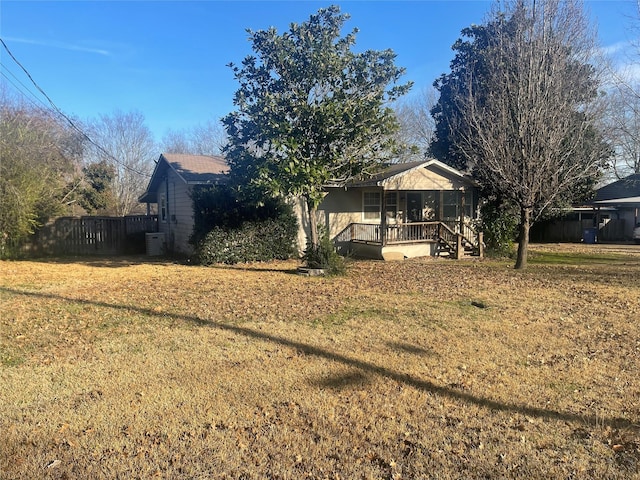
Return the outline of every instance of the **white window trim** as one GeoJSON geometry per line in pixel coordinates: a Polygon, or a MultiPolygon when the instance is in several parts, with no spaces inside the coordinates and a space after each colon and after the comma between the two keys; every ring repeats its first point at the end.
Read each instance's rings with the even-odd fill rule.
{"type": "Polygon", "coordinates": [[[362,218],[363,222],[380,222],[381,218],[382,191],[366,190],[362,192],[362,218]],[[369,212],[365,212],[365,205],[369,207],[373,207],[373,204],[365,204],[365,194],[375,194],[378,196],[377,213],[376,218],[367,218],[366,215],[368,213],[373,213],[373,211],[369,212]]]}

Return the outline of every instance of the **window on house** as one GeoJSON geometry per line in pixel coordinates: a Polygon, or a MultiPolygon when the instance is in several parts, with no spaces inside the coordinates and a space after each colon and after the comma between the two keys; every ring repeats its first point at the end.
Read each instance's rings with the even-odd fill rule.
{"type": "Polygon", "coordinates": [[[407,212],[406,214],[407,222],[411,223],[416,222],[422,222],[424,218],[423,214],[424,206],[422,194],[421,192],[407,192],[406,202],[407,206],[407,212]]]}
{"type": "Polygon", "coordinates": [[[432,221],[437,219],[439,215],[439,191],[423,191],[424,209],[423,220],[428,221],[432,221]]]}
{"type": "MultiPolygon", "coordinates": [[[[442,198],[443,202],[442,209],[443,220],[459,220],[462,209],[461,201],[462,199],[462,192],[458,191],[442,191],[442,198]]],[[[469,218],[473,218],[473,190],[466,190],[464,193],[464,215],[469,218]]]]}
{"type": "Polygon", "coordinates": [[[442,198],[442,210],[443,220],[454,220],[459,218],[458,207],[459,191],[444,191],[442,198]]]}
{"type": "Polygon", "coordinates": [[[387,221],[395,222],[397,218],[398,212],[398,198],[397,192],[387,192],[385,195],[386,215],[387,221]]]}
{"type": "Polygon", "coordinates": [[[160,208],[159,206],[160,214],[160,221],[166,223],[167,219],[167,211],[166,198],[163,194],[160,199],[160,208]]]}
{"type": "Polygon", "coordinates": [[[464,193],[465,204],[464,205],[464,215],[469,218],[473,218],[473,191],[471,190],[466,190],[464,193]]]}
{"type": "Polygon", "coordinates": [[[380,219],[380,210],[381,196],[380,192],[363,192],[363,220],[376,220],[380,219]]]}

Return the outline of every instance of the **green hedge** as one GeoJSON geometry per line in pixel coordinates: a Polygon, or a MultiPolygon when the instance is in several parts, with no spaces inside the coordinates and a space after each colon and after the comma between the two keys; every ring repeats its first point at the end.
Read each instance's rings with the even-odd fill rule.
{"type": "Polygon", "coordinates": [[[282,216],[278,218],[246,222],[238,228],[229,228],[215,227],[209,231],[196,247],[195,261],[202,265],[209,265],[217,263],[233,264],[238,263],[287,259],[295,253],[294,242],[297,232],[297,224],[293,216],[282,216]]]}
{"type": "Polygon", "coordinates": [[[192,261],[204,265],[219,263],[233,264],[245,262],[264,261],[289,258],[297,253],[294,244],[297,234],[297,221],[292,208],[284,199],[265,195],[260,197],[259,202],[240,195],[239,191],[228,185],[213,185],[194,189],[192,196],[194,212],[194,231],[190,241],[194,246],[195,254],[192,261]]]}

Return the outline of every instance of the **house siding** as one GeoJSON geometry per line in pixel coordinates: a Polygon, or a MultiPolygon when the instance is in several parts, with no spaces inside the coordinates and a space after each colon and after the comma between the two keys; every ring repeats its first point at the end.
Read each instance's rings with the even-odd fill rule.
{"type": "Polygon", "coordinates": [[[459,190],[469,185],[447,172],[438,170],[439,171],[432,170],[428,168],[419,168],[401,176],[391,178],[384,182],[384,190],[407,190],[411,191],[426,190],[459,190]]]}
{"type": "MultiPolygon", "coordinates": [[[[329,237],[333,238],[346,228],[349,224],[354,223],[363,222],[362,209],[362,190],[358,189],[350,189],[346,190],[338,188],[330,188],[328,194],[319,207],[319,215],[321,223],[329,227],[329,237]]],[[[377,220],[371,223],[378,223],[377,220]]]]}
{"type": "MultiPolygon", "coordinates": [[[[362,189],[327,188],[327,194],[319,206],[317,211],[316,222],[328,228],[329,237],[333,239],[337,235],[351,223],[363,222],[362,215],[362,189]]],[[[303,252],[306,247],[307,238],[310,234],[309,219],[306,204],[303,198],[298,197],[294,204],[294,213],[299,222],[297,240],[297,244],[299,252],[303,252]]]]}
{"type": "Polygon", "coordinates": [[[159,219],[159,231],[165,234],[166,247],[168,251],[181,254],[190,254],[194,251],[188,241],[193,229],[193,215],[190,191],[192,189],[173,171],[169,170],[158,190],[158,199],[165,195],[167,208],[167,217],[165,222],[159,219]]]}

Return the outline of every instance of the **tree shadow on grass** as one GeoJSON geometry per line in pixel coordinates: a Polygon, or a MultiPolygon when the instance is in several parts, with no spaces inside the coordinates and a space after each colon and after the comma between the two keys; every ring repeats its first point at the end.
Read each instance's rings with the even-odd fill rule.
{"type": "Polygon", "coordinates": [[[120,310],[133,311],[151,317],[169,318],[193,323],[202,327],[212,328],[263,341],[295,349],[307,355],[323,358],[363,372],[362,374],[350,374],[333,379],[329,378],[325,383],[329,386],[334,385],[346,385],[350,383],[367,381],[367,377],[375,375],[396,381],[423,391],[497,411],[517,413],[533,417],[571,422],[580,424],[609,426],[615,428],[627,428],[640,432],[640,426],[625,418],[608,418],[564,412],[548,409],[500,402],[489,398],[471,394],[450,387],[438,385],[432,382],[370,362],[350,357],[344,354],[257,330],[237,325],[222,323],[193,316],[167,312],[157,312],[147,308],[142,308],[132,305],[122,305],[67,297],[51,294],[28,291],[12,288],[0,287],[0,292],[11,295],[21,295],[27,297],[55,299],[80,304],[120,310]]]}
{"type": "Polygon", "coordinates": [[[258,265],[249,263],[229,264],[200,265],[193,263],[187,258],[174,258],[163,256],[130,255],[120,256],[97,256],[85,255],[83,256],[68,256],[44,257],[21,260],[15,260],[16,262],[27,261],[48,264],[71,265],[81,265],[99,268],[119,268],[142,265],[172,266],[176,265],[223,270],[235,270],[251,272],[269,272],[291,274],[298,274],[297,268],[281,268],[270,266],[270,262],[258,263],[258,265]]]}
{"type": "Polygon", "coordinates": [[[387,346],[395,351],[404,352],[415,355],[422,356],[438,356],[434,351],[426,349],[422,347],[403,342],[387,342],[387,346]]]}
{"type": "Polygon", "coordinates": [[[99,268],[120,268],[147,264],[160,265],[173,265],[183,262],[159,256],[158,257],[139,255],[107,256],[92,255],[84,255],[82,256],[67,256],[43,257],[31,259],[15,260],[17,262],[26,261],[47,264],[70,265],[81,265],[99,268]]]}
{"type": "Polygon", "coordinates": [[[262,265],[258,266],[253,266],[250,264],[236,264],[234,265],[218,264],[208,267],[209,268],[227,270],[232,270],[250,272],[258,272],[281,273],[292,275],[299,275],[297,268],[275,268],[266,266],[270,264],[266,263],[265,262],[264,267],[262,265]]]}
{"type": "Polygon", "coordinates": [[[364,386],[370,383],[370,378],[365,373],[360,370],[356,370],[343,374],[326,376],[312,383],[321,388],[327,388],[337,390],[341,390],[347,388],[364,386]]]}

